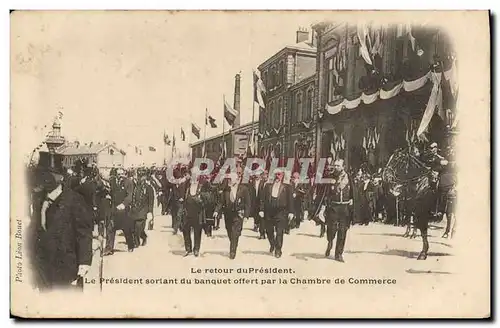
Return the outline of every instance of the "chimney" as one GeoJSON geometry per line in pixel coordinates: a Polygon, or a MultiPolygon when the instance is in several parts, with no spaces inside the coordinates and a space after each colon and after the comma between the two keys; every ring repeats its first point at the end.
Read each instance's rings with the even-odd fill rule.
{"type": "Polygon", "coordinates": [[[236,119],[235,117],[234,127],[239,127],[240,125],[240,81],[241,77],[239,72],[235,77],[234,102],[233,107],[233,109],[238,113],[236,119]]]}
{"type": "Polygon", "coordinates": [[[296,43],[305,42],[309,41],[309,31],[305,28],[299,28],[296,33],[296,43]]]}
{"type": "Polygon", "coordinates": [[[317,47],[318,39],[317,41],[318,37],[317,32],[316,33],[313,29],[311,41],[311,45],[314,47],[317,47]]]}

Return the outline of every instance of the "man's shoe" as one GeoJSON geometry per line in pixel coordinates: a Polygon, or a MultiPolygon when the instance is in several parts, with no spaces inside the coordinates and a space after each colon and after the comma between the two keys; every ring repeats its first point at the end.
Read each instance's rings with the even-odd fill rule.
{"type": "Polygon", "coordinates": [[[273,244],[271,247],[270,245],[270,249],[269,252],[272,253],[274,252],[275,248],[275,247],[273,244]]]}
{"type": "Polygon", "coordinates": [[[335,258],[336,261],[344,263],[344,260],[342,255],[336,255],[335,258]]]}
{"type": "Polygon", "coordinates": [[[417,260],[426,260],[427,258],[427,253],[425,252],[421,252],[418,257],[417,260]]]}
{"type": "Polygon", "coordinates": [[[276,249],[275,256],[276,258],[280,258],[282,254],[282,252],[277,250],[276,249]]]}
{"type": "Polygon", "coordinates": [[[263,235],[260,235],[258,239],[261,240],[263,240],[267,238],[263,235]]]}
{"type": "Polygon", "coordinates": [[[114,254],[114,251],[110,250],[105,251],[103,252],[103,256],[109,256],[114,254]]]}
{"type": "Polygon", "coordinates": [[[141,243],[142,246],[146,246],[147,242],[147,238],[144,238],[142,241],[142,245],[141,243]]]}
{"type": "Polygon", "coordinates": [[[184,255],[184,257],[186,257],[192,254],[192,251],[187,251],[184,255]]]}
{"type": "Polygon", "coordinates": [[[230,253],[229,258],[231,259],[235,259],[236,255],[235,253],[230,253]]]}
{"type": "Polygon", "coordinates": [[[197,257],[199,256],[199,250],[195,250],[194,252],[194,256],[197,257]]]}
{"type": "Polygon", "coordinates": [[[134,248],[130,248],[129,247],[128,252],[133,252],[134,250],[134,248]]]}
{"type": "Polygon", "coordinates": [[[325,257],[329,257],[331,252],[332,247],[332,243],[328,243],[327,248],[325,252],[325,257]]]}

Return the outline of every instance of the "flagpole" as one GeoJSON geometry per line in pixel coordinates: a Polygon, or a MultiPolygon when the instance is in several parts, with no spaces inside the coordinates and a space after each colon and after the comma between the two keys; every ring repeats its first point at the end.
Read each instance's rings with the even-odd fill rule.
{"type": "Polygon", "coordinates": [[[208,116],[208,110],[206,107],[205,120],[204,131],[203,148],[203,155],[202,153],[203,158],[206,158],[206,135],[208,116]]]}
{"type": "Polygon", "coordinates": [[[166,147],[167,149],[166,140],[166,132],[164,128],[163,141],[164,145],[163,150],[163,163],[165,166],[166,162],[166,147]]]}
{"type": "Polygon", "coordinates": [[[222,119],[223,123],[222,130],[222,144],[221,155],[222,153],[225,158],[226,154],[224,153],[225,149],[225,96],[223,93],[223,115],[222,119]]]}
{"type": "Polygon", "coordinates": [[[173,140],[171,142],[171,162],[173,159],[174,150],[175,142],[175,129],[172,129],[173,132],[174,130],[173,135],[173,140]]]}
{"type": "Polygon", "coordinates": [[[255,82],[254,84],[252,100],[253,105],[252,108],[252,124],[251,122],[252,129],[252,133],[251,148],[252,156],[255,156],[255,138],[254,123],[255,105],[255,97],[256,91],[257,93],[255,82]]]}

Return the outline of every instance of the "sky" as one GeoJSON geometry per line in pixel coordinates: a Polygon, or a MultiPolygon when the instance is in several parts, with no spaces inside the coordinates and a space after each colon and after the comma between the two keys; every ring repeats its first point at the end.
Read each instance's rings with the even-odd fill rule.
{"type": "Polygon", "coordinates": [[[77,139],[83,142],[114,141],[120,146],[133,145],[153,146],[161,149],[164,129],[171,137],[174,132],[178,141],[181,126],[187,132],[186,149],[188,142],[198,141],[190,132],[190,122],[202,127],[204,122],[205,108],[217,119],[218,129],[207,128],[207,138],[222,132],[223,96],[233,105],[234,75],[241,71],[241,125],[252,120],[252,70],[286,45],[295,43],[295,32],[300,27],[311,28],[311,24],[321,19],[318,15],[290,13],[250,12],[169,12],[165,11],[145,12],[62,12],[17,12],[11,19],[11,109],[14,116],[23,118],[18,122],[33,140],[25,146],[29,153],[44,137],[43,125],[52,125],[52,120],[59,110],[63,113],[62,133],[69,140],[77,139]]]}

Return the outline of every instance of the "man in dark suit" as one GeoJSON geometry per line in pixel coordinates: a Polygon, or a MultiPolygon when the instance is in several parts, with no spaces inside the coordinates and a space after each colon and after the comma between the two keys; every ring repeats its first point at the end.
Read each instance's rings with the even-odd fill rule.
{"type": "Polygon", "coordinates": [[[230,259],[234,259],[236,255],[239,238],[240,237],[244,220],[249,217],[251,206],[251,197],[247,186],[241,183],[242,174],[240,173],[232,173],[230,177],[229,185],[223,192],[222,196],[214,214],[216,218],[221,211],[224,215],[225,225],[230,242],[230,259]]]}
{"type": "Polygon", "coordinates": [[[300,224],[303,220],[305,198],[306,194],[306,185],[302,183],[301,184],[299,172],[294,172],[292,177],[291,184],[291,188],[293,203],[293,208],[294,220],[289,223],[288,229],[299,228],[300,224]]]}
{"type": "Polygon", "coordinates": [[[86,165],[83,169],[83,177],[76,186],[72,189],[82,195],[88,208],[90,213],[92,213],[94,219],[94,223],[98,225],[98,211],[97,188],[97,184],[95,180],[95,176],[93,168],[89,165],[86,165]]]}
{"type": "Polygon", "coordinates": [[[193,176],[186,175],[185,192],[183,199],[182,210],[184,213],[180,215],[182,222],[182,230],[186,252],[185,257],[193,253],[197,258],[201,247],[201,240],[203,225],[205,222],[205,207],[212,201],[210,189],[206,181],[203,180],[202,177],[197,175],[197,172],[193,172],[193,176]],[[191,231],[193,231],[194,239],[194,245],[191,236],[191,231]]]}
{"type": "Polygon", "coordinates": [[[335,261],[344,262],[343,255],[347,232],[352,222],[353,208],[353,188],[351,179],[345,170],[343,159],[339,159],[334,162],[334,170],[333,174],[334,182],[326,185],[327,191],[324,203],[321,208],[321,212],[326,218],[328,246],[325,253],[325,257],[329,257],[333,245],[333,241],[337,234],[335,253],[335,261]]]}
{"type": "Polygon", "coordinates": [[[293,208],[292,193],[289,185],[288,185],[283,182],[284,174],[281,170],[280,171],[275,172],[275,178],[274,183],[266,185],[262,199],[261,199],[263,211],[262,215],[264,218],[266,226],[266,231],[270,246],[270,252],[275,254],[277,258],[281,257],[282,253],[283,239],[283,235],[289,221],[293,220],[293,208]]]}
{"type": "Polygon", "coordinates": [[[185,166],[184,168],[179,167],[173,171],[173,177],[171,177],[172,189],[172,223],[173,233],[175,236],[180,228],[182,215],[184,209],[184,200],[186,193],[186,189],[188,182],[186,177],[187,173],[185,166]]]}
{"type": "Polygon", "coordinates": [[[253,180],[249,185],[249,189],[251,196],[251,215],[254,220],[254,231],[259,233],[259,239],[265,239],[265,229],[264,218],[258,214],[264,209],[261,209],[261,199],[264,189],[266,182],[266,175],[264,171],[261,175],[255,176],[253,180]]]}
{"type": "Polygon", "coordinates": [[[33,258],[35,262],[35,277],[36,283],[40,289],[67,288],[73,285],[83,289],[83,278],[87,273],[92,262],[92,240],[93,220],[82,196],[70,189],[62,188],[62,175],[42,169],[37,175],[36,192],[43,196],[38,198],[39,202],[35,208],[32,230],[35,234],[33,258]]]}
{"type": "Polygon", "coordinates": [[[107,230],[106,250],[105,250],[104,255],[112,255],[114,251],[114,247],[116,232],[116,230],[123,230],[128,248],[128,252],[133,252],[134,247],[133,230],[133,222],[130,213],[133,192],[134,188],[133,183],[126,175],[126,173],[121,167],[117,171],[118,178],[115,183],[112,184],[111,193],[113,208],[112,207],[113,213],[111,223],[107,230]]]}
{"type": "Polygon", "coordinates": [[[153,187],[147,183],[147,171],[144,169],[139,169],[137,173],[138,175],[138,184],[134,189],[132,201],[131,212],[132,219],[134,220],[134,243],[137,248],[141,243],[142,238],[142,246],[145,246],[147,242],[147,234],[145,233],[146,221],[149,221],[153,219],[154,195],[153,187]]]}

